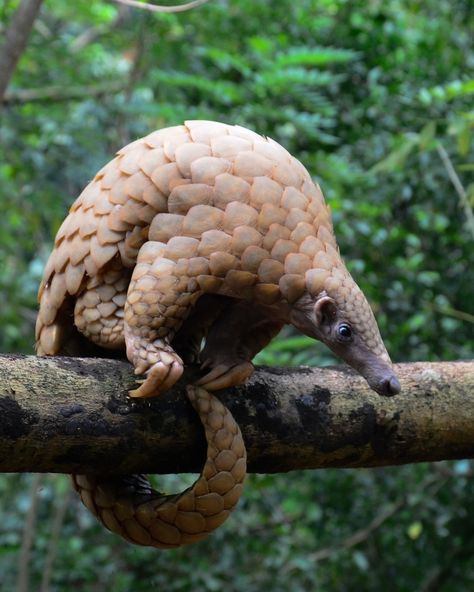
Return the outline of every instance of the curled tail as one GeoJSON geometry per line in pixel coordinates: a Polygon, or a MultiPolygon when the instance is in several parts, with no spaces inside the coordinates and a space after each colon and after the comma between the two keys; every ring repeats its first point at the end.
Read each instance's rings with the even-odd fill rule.
{"type": "Polygon", "coordinates": [[[74,485],[86,507],[111,531],[136,544],[161,548],[172,548],[202,540],[225,521],[239,500],[246,474],[246,450],[240,429],[229,410],[214,396],[202,388],[189,385],[187,389],[187,396],[200,417],[204,427],[207,444],[207,459],[200,476],[193,485],[178,495],[165,495],[153,489],[145,476],[137,475],[115,478],[94,477],[89,475],[73,475],[74,485]]]}

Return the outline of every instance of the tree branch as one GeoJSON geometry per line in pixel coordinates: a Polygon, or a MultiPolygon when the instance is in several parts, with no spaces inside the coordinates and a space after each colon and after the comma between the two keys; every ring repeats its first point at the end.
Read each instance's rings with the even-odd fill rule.
{"type": "Polygon", "coordinates": [[[30,503],[23,531],[22,541],[18,565],[18,577],[17,581],[16,592],[28,592],[29,586],[29,567],[31,563],[31,554],[38,514],[37,513],[39,499],[38,492],[43,476],[37,473],[33,478],[30,489],[30,503]]]}
{"type": "Polygon", "coordinates": [[[457,173],[447,152],[441,142],[438,141],[436,147],[438,154],[440,157],[447,172],[449,178],[458,195],[460,203],[465,213],[467,224],[473,238],[474,238],[474,213],[471,207],[467,193],[457,173]]]}
{"type": "Polygon", "coordinates": [[[440,475],[435,475],[431,474],[416,487],[415,491],[411,490],[409,495],[404,495],[379,511],[366,527],[357,530],[346,538],[328,547],[322,548],[310,554],[307,558],[312,562],[316,562],[329,559],[341,551],[350,549],[366,541],[388,520],[397,514],[403,507],[408,506],[411,508],[416,505],[421,503],[426,499],[426,494],[433,498],[434,493],[442,487],[447,480],[446,476],[441,479],[440,475]],[[425,495],[419,495],[424,492],[425,495]]]}
{"type": "MultiPolygon", "coordinates": [[[[242,430],[247,445],[250,472],[279,472],[297,469],[335,467],[367,467],[449,459],[474,457],[474,361],[400,364],[395,368],[402,383],[402,393],[392,398],[381,397],[368,389],[364,380],[348,368],[259,368],[248,384],[218,394],[232,411],[242,430]]],[[[0,357],[0,471],[70,472],[160,473],[198,471],[205,456],[205,444],[200,424],[184,394],[183,386],[193,378],[189,375],[171,392],[152,400],[131,400],[127,395],[135,380],[129,363],[114,360],[63,358],[44,358],[4,355],[0,357]]]]}
{"type": "Polygon", "coordinates": [[[78,86],[70,86],[66,87],[62,86],[54,85],[36,89],[18,89],[7,92],[3,98],[3,104],[21,104],[29,102],[57,102],[73,100],[84,100],[88,98],[114,94],[124,91],[127,87],[127,83],[122,81],[107,81],[96,85],[78,86]]]}
{"type": "Polygon", "coordinates": [[[5,35],[5,40],[0,50],[0,103],[2,102],[6,89],[13,74],[18,61],[25,48],[35,20],[38,14],[43,0],[22,0],[17,10],[13,16],[5,35]]]}
{"type": "Polygon", "coordinates": [[[110,22],[92,26],[84,31],[74,39],[70,46],[71,53],[78,53],[84,49],[85,47],[94,42],[99,38],[104,35],[119,28],[126,21],[129,10],[124,6],[119,6],[116,17],[110,22]]]}
{"type": "Polygon", "coordinates": [[[193,0],[184,4],[180,5],[167,6],[161,5],[154,5],[149,3],[143,2],[136,0],[114,0],[115,2],[126,6],[147,10],[151,12],[168,13],[174,13],[187,11],[202,5],[208,2],[210,0],[193,0]]]}

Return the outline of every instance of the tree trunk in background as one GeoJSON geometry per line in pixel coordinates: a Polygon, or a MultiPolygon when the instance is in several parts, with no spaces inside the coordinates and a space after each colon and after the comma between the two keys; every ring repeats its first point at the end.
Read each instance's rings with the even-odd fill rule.
{"type": "MultiPolygon", "coordinates": [[[[281,472],[298,469],[333,467],[366,467],[474,457],[474,361],[457,362],[397,364],[396,369],[402,385],[402,393],[392,398],[381,397],[368,388],[365,381],[348,368],[259,368],[248,384],[219,393],[219,397],[230,408],[242,430],[248,451],[250,472],[281,472]]],[[[0,357],[0,471],[9,472],[130,473],[145,472],[161,473],[199,471],[205,456],[205,443],[199,421],[187,400],[182,387],[193,378],[190,374],[168,393],[153,400],[133,400],[126,396],[135,379],[129,363],[107,359],[47,358],[4,355],[0,357]]]]}
{"type": "Polygon", "coordinates": [[[17,10],[11,20],[5,34],[5,40],[3,44],[0,48],[0,102],[2,102],[9,82],[15,70],[16,65],[21,55],[25,49],[36,18],[39,12],[43,0],[22,0],[17,10]]]}

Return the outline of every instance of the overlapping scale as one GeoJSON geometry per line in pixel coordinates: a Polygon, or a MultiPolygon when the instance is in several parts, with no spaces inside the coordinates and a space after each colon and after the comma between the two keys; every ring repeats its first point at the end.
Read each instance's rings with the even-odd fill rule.
{"type": "MultiPolygon", "coordinates": [[[[245,128],[207,121],[188,121],[183,125],[159,130],[121,149],[110,163],[103,167],[73,205],[57,236],[40,291],[40,310],[37,325],[37,345],[39,354],[55,355],[61,351],[70,317],[60,312],[73,304],[75,326],[88,338],[105,348],[125,348],[138,373],[147,373],[147,379],[132,396],[151,396],[172,386],[182,373],[182,361],[169,344],[202,293],[229,295],[269,306],[283,300],[292,304],[306,292],[315,295],[330,288],[345,307],[359,302],[359,295],[339,256],[328,209],[319,187],[314,184],[305,168],[281,146],[245,128]]],[[[120,495],[120,486],[77,475],[74,480],[83,500],[107,527],[138,544],[171,547],[199,540],[224,521],[240,496],[245,470],[245,448],[235,422],[219,402],[203,389],[191,389],[188,394],[203,420],[209,445],[207,463],[194,487],[177,497],[164,499],[157,496],[141,478],[129,482],[152,497],[139,505],[120,495]]],[[[365,311],[361,322],[371,322],[365,311]]]]}

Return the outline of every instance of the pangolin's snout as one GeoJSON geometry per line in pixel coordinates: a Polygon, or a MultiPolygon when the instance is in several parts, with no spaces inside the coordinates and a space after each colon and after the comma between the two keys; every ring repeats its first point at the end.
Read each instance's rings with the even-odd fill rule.
{"type": "Polygon", "coordinates": [[[388,396],[392,396],[398,394],[401,390],[401,386],[398,378],[394,375],[391,376],[384,379],[379,383],[378,388],[374,388],[375,391],[381,395],[388,396]]]}
{"type": "MultiPolygon", "coordinates": [[[[343,359],[348,363],[364,377],[371,389],[383,396],[393,396],[401,392],[401,387],[400,383],[394,372],[392,364],[387,356],[376,355],[365,348],[361,348],[355,352],[359,355],[354,355],[354,349],[349,357],[348,355],[343,359]]],[[[336,350],[335,353],[341,353],[336,350]]]]}
{"type": "Polygon", "coordinates": [[[367,378],[369,385],[374,391],[383,396],[392,396],[398,394],[401,390],[401,386],[399,380],[392,372],[386,376],[380,379],[367,378]]]}

